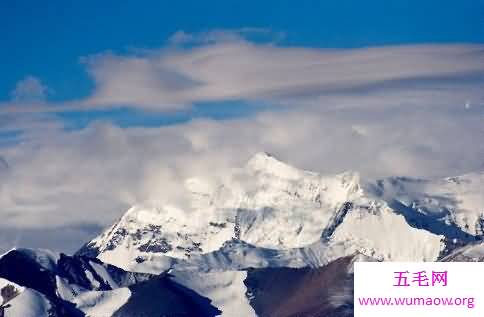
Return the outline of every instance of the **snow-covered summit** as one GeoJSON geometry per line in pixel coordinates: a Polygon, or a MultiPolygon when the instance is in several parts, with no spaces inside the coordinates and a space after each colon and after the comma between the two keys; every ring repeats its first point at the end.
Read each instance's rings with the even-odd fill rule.
{"type": "Polygon", "coordinates": [[[374,181],[363,180],[357,172],[346,172],[334,175],[325,175],[296,168],[266,153],[258,153],[241,166],[210,180],[196,175],[185,180],[179,190],[183,197],[182,201],[146,202],[133,206],[114,224],[85,246],[73,257],[42,250],[13,249],[0,257],[0,277],[21,286],[24,294],[34,291],[40,292],[31,301],[57,310],[68,309],[91,316],[132,316],[141,312],[147,316],[180,313],[191,316],[216,316],[219,309],[223,316],[258,316],[263,303],[267,309],[276,309],[280,306],[297,314],[307,311],[307,306],[291,296],[300,293],[299,287],[320,299],[322,294],[331,301],[342,296],[348,299],[335,305],[323,305],[317,310],[326,316],[351,304],[352,264],[357,259],[383,261],[483,261],[484,195],[484,173],[479,173],[434,180],[395,177],[374,181]],[[155,294],[168,301],[162,305],[146,300],[155,294]],[[280,276],[280,280],[306,281],[291,283],[291,287],[273,282],[280,276]],[[279,301],[274,301],[273,294],[278,294],[279,301]]]}
{"type": "Polygon", "coordinates": [[[378,181],[375,187],[379,196],[401,212],[407,214],[416,220],[425,224],[429,230],[436,230],[446,231],[445,235],[454,238],[460,238],[471,240],[476,236],[482,236],[484,232],[484,172],[466,174],[461,176],[430,180],[401,177],[393,177],[378,181]]]}
{"type": "Polygon", "coordinates": [[[395,177],[373,182],[362,180],[357,172],[346,172],[334,175],[325,175],[299,169],[277,159],[272,155],[262,152],[256,154],[242,167],[232,169],[230,173],[216,181],[195,177],[186,179],[183,190],[187,193],[183,203],[141,204],[132,207],[110,228],[86,245],[80,252],[96,255],[103,261],[128,269],[155,258],[165,263],[161,267],[168,267],[179,260],[189,261],[195,255],[210,258],[213,253],[219,258],[225,243],[236,240],[264,250],[280,251],[305,248],[318,243],[322,243],[333,250],[343,246],[342,256],[358,253],[384,260],[435,260],[460,245],[479,238],[479,231],[466,230],[473,226],[478,226],[479,220],[477,208],[484,205],[479,196],[483,188],[481,174],[471,175],[434,181],[395,177]],[[421,208],[427,202],[448,206],[450,191],[454,196],[452,202],[458,202],[446,211],[448,216],[442,217],[421,208]]]}
{"type": "Polygon", "coordinates": [[[328,176],[301,170],[284,163],[265,153],[258,153],[249,160],[245,166],[233,170],[224,180],[214,184],[198,178],[190,178],[185,181],[185,189],[188,193],[183,205],[171,204],[156,205],[142,204],[130,208],[118,222],[89,244],[89,248],[98,250],[102,259],[109,262],[109,258],[137,258],[141,260],[151,253],[158,253],[177,258],[188,257],[193,254],[202,254],[217,250],[227,241],[234,239],[241,240],[259,247],[278,249],[302,247],[320,239],[323,232],[332,226],[338,212],[346,202],[355,200],[363,195],[358,174],[350,173],[328,176]]]}
{"type": "Polygon", "coordinates": [[[249,159],[245,167],[250,170],[254,172],[259,172],[269,174],[283,178],[292,179],[296,179],[301,176],[302,171],[277,159],[275,156],[266,152],[259,152],[249,159]]]}

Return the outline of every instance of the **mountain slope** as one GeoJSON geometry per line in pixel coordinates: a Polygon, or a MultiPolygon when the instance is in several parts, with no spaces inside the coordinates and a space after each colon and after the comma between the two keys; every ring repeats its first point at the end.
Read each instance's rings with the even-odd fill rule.
{"type": "Polygon", "coordinates": [[[351,316],[347,296],[337,290],[349,290],[336,285],[351,277],[351,271],[345,261],[360,256],[379,261],[482,260],[481,247],[474,245],[483,238],[484,186],[484,173],[477,173],[445,179],[429,180],[395,177],[374,181],[363,181],[357,173],[350,172],[334,175],[324,175],[297,169],[265,153],[258,153],[244,167],[234,169],[216,182],[197,178],[187,179],[185,183],[186,198],[180,202],[134,206],[110,228],[82,248],[78,253],[92,255],[126,270],[156,274],[169,270],[177,282],[211,300],[222,312],[222,316],[231,316],[237,312],[243,316],[278,316],[287,312],[287,316],[308,316],[320,314],[331,316],[351,316]],[[330,281],[326,290],[311,281],[330,281]],[[281,275],[295,280],[291,285],[284,285],[281,275]],[[330,306],[338,293],[341,305],[330,306]],[[263,294],[258,288],[266,285],[263,294]]]}
{"type": "Polygon", "coordinates": [[[0,302],[0,312],[4,312],[6,317],[12,316],[19,317],[53,317],[57,316],[54,310],[54,306],[47,298],[37,291],[27,288],[22,287],[6,279],[0,278],[0,290],[2,290],[2,295],[7,288],[12,289],[12,298],[0,302]]]}
{"type": "Polygon", "coordinates": [[[397,210],[404,214],[409,210],[414,214],[408,215],[418,226],[418,221],[428,230],[441,233],[449,237],[471,240],[476,236],[482,235],[484,231],[484,173],[474,173],[460,176],[434,180],[413,179],[402,177],[394,177],[378,181],[373,188],[380,196],[397,210]]]}
{"type": "Polygon", "coordinates": [[[118,221],[72,256],[41,250],[15,249],[0,256],[0,282],[13,284],[20,294],[9,301],[11,316],[22,317],[33,315],[55,317],[65,316],[120,317],[153,316],[299,317],[303,316],[352,317],[352,265],[354,261],[483,261],[484,195],[484,173],[477,173],[437,180],[426,180],[396,177],[375,181],[362,181],[357,173],[349,172],[333,175],[323,175],[298,169],[282,162],[265,153],[258,153],[241,168],[236,168],[216,181],[194,178],[186,179],[183,200],[161,203],[139,204],[129,209],[118,221]],[[22,306],[30,311],[17,312],[22,306]]]}
{"type": "MultiPolygon", "coordinates": [[[[361,181],[358,174],[350,172],[334,175],[322,175],[290,166],[265,153],[258,153],[241,168],[235,169],[217,184],[192,177],[185,182],[187,195],[183,203],[134,206],[115,224],[80,250],[78,254],[88,254],[128,270],[148,272],[158,272],[181,265],[198,266],[204,270],[211,265],[200,266],[200,262],[220,263],[225,260],[228,269],[263,266],[264,257],[277,254],[279,258],[292,252],[291,261],[279,261],[281,265],[302,266],[317,262],[326,263],[331,259],[350,255],[357,252],[385,260],[434,261],[448,249],[447,244],[456,243],[456,239],[446,239],[446,232],[417,226],[410,221],[408,215],[394,206],[398,198],[398,191],[382,191],[382,182],[372,183],[361,181]],[[294,250],[311,250],[315,248],[331,250],[332,254],[316,261],[294,250]],[[248,262],[244,252],[249,252],[259,264],[248,262]],[[232,241],[240,241],[237,248],[226,248],[232,241]],[[247,263],[235,263],[234,255],[237,251],[241,254],[238,260],[247,263]],[[410,242],[403,246],[402,241],[410,242]]],[[[475,237],[470,233],[457,237],[466,242],[475,237]]],[[[439,223],[445,224],[445,219],[435,219],[439,223]]],[[[418,215],[418,211],[411,209],[410,213],[418,215]]]]}
{"type": "Polygon", "coordinates": [[[131,257],[148,253],[162,253],[168,256],[179,258],[185,258],[192,254],[206,253],[217,250],[228,240],[239,239],[254,245],[267,248],[282,249],[301,247],[320,238],[322,230],[327,227],[332,216],[349,197],[358,195],[358,175],[348,173],[327,178],[314,173],[298,170],[283,163],[266,154],[261,153],[253,157],[244,168],[235,170],[223,183],[209,184],[202,180],[193,178],[186,181],[187,198],[182,207],[169,204],[159,206],[134,206],[113,226],[88,245],[106,255],[102,258],[115,257],[119,249],[133,247],[131,257]]]}
{"type": "Polygon", "coordinates": [[[266,268],[249,270],[247,279],[243,282],[247,285],[249,299],[259,317],[287,317],[296,316],[300,317],[323,316],[353,316],[353,282],[352,271],[353,261],[360,259],[356,257],[343,257],[326,266],[318,268],[266,268]]]}
{"type": "Polygon", "coordinates": [[[449,262],[484,262],[484,243],[473,243],[456,249],[451,253],[442,259],[442,261],[449,262]]]}
{"type": "Polygon", "coordinates": [[[12,306],[7,308],[7,317],[69,317],[84,316],[99,317],[122,316],[215,316],[220,313],[208,300],[195,292],[174,281],[170,275],[164,274],[156,275],[127,272],[111,265],[104,264],[98,259],[75,256],[59,255],[43,250],[16,249],[8,252],[0,257],[0,283],[11,283],[21,291],[20,295],[8,303],[12,306]],[[153,297],[157,297],[158,301],[152,301],[153,297]]]}

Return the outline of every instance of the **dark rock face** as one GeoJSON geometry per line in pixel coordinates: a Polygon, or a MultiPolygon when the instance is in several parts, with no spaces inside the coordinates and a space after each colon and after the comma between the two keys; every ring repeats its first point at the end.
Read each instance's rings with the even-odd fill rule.
{"type": "Polygon", "coordinates": [[[99,259],[77,256],[68,256],[64,254],[60,255],[59,259],[52,269],[47,269],[43,267],[25,252],[14,250],[0,258],[0,276],[13,282],[26,287],[34,289],[47,296],[56,297],[56,276],[66,279],[69,284],[75,284],[89,290],[112,290],[113,286],[107,283],[94,267],[96,265],[105,270],[112,280],[120,287],[128,286],[151,278],[155,275],[140,273],[135,273],[127,272],[114,266],[102,263],[99,259]],[[92,277],[98,286],[93,285],[92,277]],[[87,277],[88,271],[92,279],[87,277]]]}
{"type": "Polygon", "coordinates": [[[263,317],[348,317],[353,316],[353,276],[347,272],[352,264],[352,257],[345,257],[337,260],[322,268],[269,268],[249,270],[245,283],[247,287],[247,295],[251,304],[258,316],[263,317]]]}
{"type": "Polygon", "coordinates": [[[220,311],[210,304],[210,300],[201,296],[194,292],[172,281],[167,274],[130,286],[132,295],[126,304],[124,305],[113,314],[113,317],[147,317],[158,316],[181,317],[190,317],[194,316],[207,317],[212,317],[220,315],[220,311]]]}
{"type": "Polygon", "coordinates": [[[173,248],[166,240],[161,238],[162,239],[159,239],[154,241],[150,241],[144,244],[139,246],[138,249],[143,252],[154,253],[166,253],[172,250],[173,248]]]}
{"type": "Polygon", "coordinates": [[[164,273],[157,275],[127,272],[114,266],[106,264],[97,259],[80,256],[69,256],[61,254],[56,263],[50,263],[48,269],[37,262],[34,251],[26,250],[12,250],[0,258],[0,277],[22,286],[36,290],[47,298],[53,307],[48,317],[78,317],[85,316],[83,312],[77,309],[75,305],[58,297],[56,278],[63,278],[71,285],[79,286],[86,290],[108,291],[121,287],[129,287],[132,294],[127,303],[120,308],[113,316],[123,317],[162,316],[172,317],[183,316],[191,317],[193,316],[210,317],[219,315],[221,312],[212,305],[209,300],[171,280],[169,275],[164,273]],[[104,280],[108,275],[111,282],[104,280]]]}
{"type": "Polygon", "coordinates": [[[11,307],[11,305],[7,303],[9,303],[9,302],[20,294],[19,290],[13,285],[11,284],[7,284],[7,285],[1,288],[0,291],[0,295],[2,300],[0,303],[0,317],[4,317],[5,311],[5,309],[7,309],[11,307]]]}
{"type": "Polygon", "coordinates": [[[49,313],[49,317],[71,317],[84,316],[84,313],[76,309],[74,305],[58,297],[56,293],[56,273],[45,269],[31,257],[27,254],[21,251],[13,250],[6,254],[0,258],[0,277],[7,279],[19,285],[33,289],[44,295],[49,301],[52,307],[49,313]]]}
{"type": "Polygon", "coordinates": [[[219,228],[221,229],[226,228],[227,224],[223,222],[221,223],[213,222],[209,222],[209,225],[213,227],[219,228]]]}
{"type": "Polygon", "coordinates": [[[78,256],[83,256],[91,258],[96,258],[99,254],[100,252],[98,248],[94,246],[90,243],[86,243],[73,255],[78,256]]]}
{"type": "Polygon", "coordinates": [[[93,290],[111,290],[115,287],[125,287],[154,277],[154,275],[142,273],[137,273],[127,272],[119,268],[112,265],[106,264],[95,258],[91,258],[80,256],[68,256],[61,253],[56,269],[55,273],[61,277],[67,279],[70,284],[75,284],[81,286],[86,289],[93,290]],[[108,284],[93,265],[97,265],[103,269],[117,285],[115,286],[108,284]],[[98,286],[94,286],[92,281],[87,277],[86,272],[89,272],[90,276],[95,280],[98,286]]]}
{"type": "Polygon", "coordinates": [[[40,264],[26,254],[15,250],[14,250],[9,252],[0,258],[0,277],[7,279],[19,285],[34,289],[47,296],[48,297],[56,297],[56,281],[54,273],[44,269],[40,264]]]}
{"type": "Polygon", "coordinates": [[[328,226],[324,229],[321,235],[321,239],[325,241],[328,241],[334,233],[336,229],[343,221],[346,216],[351,210],[354,207],[352,202],[345,202],[339,209],[337,213],[330,219],[328,226]]]}

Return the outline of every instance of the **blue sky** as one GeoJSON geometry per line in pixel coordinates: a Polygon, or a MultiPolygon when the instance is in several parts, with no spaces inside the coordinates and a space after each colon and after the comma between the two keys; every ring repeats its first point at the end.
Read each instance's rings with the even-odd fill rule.
{"type": "Polygon", "coordinates": [[[180,30],[192,33],[214,29],[235,29],[243,27],[258,27],[286,33],[281,45],[295,46],[339,48],[411,43],[423,43],[484,42],[484,1],[474,0],[437,0],[314,1],[203,1],[143,1],[142,5],[137,1],[78,1],[43,1],[5,0],[0,3],[0,26],[2,73],[0,80],[0,100],[7,99],[16,82],[30,74],[41,79],[53,91],[49,95],[50,100],[65,100],[88,95],[93,85],[80,62],[80,57],[107,51],[121,52],[134,48],[156,48],[162,46],[173,33],[180,30]]]}

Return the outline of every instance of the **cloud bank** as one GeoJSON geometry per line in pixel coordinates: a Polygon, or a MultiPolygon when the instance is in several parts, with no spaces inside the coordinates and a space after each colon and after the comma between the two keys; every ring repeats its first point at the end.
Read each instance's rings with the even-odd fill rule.
{"type": "MultiPolygon", "coordinates": [[[[86,99],[55,106],[46,102],[30,107],[26,103],[20,112],[12,111],[13,104],[3,105],[7,110],[0,119],[0,131],[21,130],[20,141],[0,149],[0,214],[2,221],[1,229],[22,228],[25,237],[16,237],[15,241],[28,245],[30,234],[42,228],[50,228],[71,242],[64,249],[72,248],[73,237],[88,239],[98,227],[108,225],[132,204],[147,200],[171,201],[183,196],[182,184],[186,178],[196,176],[210,179],[221,177],[232,167],[242,165],[254,152],[267,151],[296,166],[325,173],[336,173],[348,170],[358,171],[366,177],[382,177],[392,175],[431,177],[451,176],[484,169],[484,90],[484,47],[476,45],[427,45],[335,50],[288,47],[247,41],[242,38],[212,34],[202,39],[179,33],[166,47],[153,51],[122,55],[103,53],[83,59],[95,83],[94,90],[86,99]],[[229,120],[199,119],[171,126],[121,128],[110,122],[96,122],[81,130],[66,131],[61,120],[49,112],[125,106],[159,112],[186,110],[195,102],[244,100],[253,104],[263,103],[269,106],[262,112],[229,120]]],[[[28,85],[18,84],[15,94],[44,97],[46,89],[39,81],[29,80],[28,85]]]]}
{"type": "Polygon", "coordinates": [[[284,102],[297,98],[301,102],[306,99],[374,90],[383,90],[388,88],[415,87],[434,82],[449,82],[472,78],[484,80],[484,47],[468,45],[447,46],[437,45],[404,46],[338,50],[295,48],[256,44],[240,40],[236,40],[187,49],[171,47],[139,56],[123,56],[111,54],[102,54],[86,58],[89,73],[97,84],[92,96],[84,102],[89,105],[111,106],[116,105],[130,105],[159,110],[176,110],[188,107],[195,102],[229,100],[242,100],[284,102]]]}

